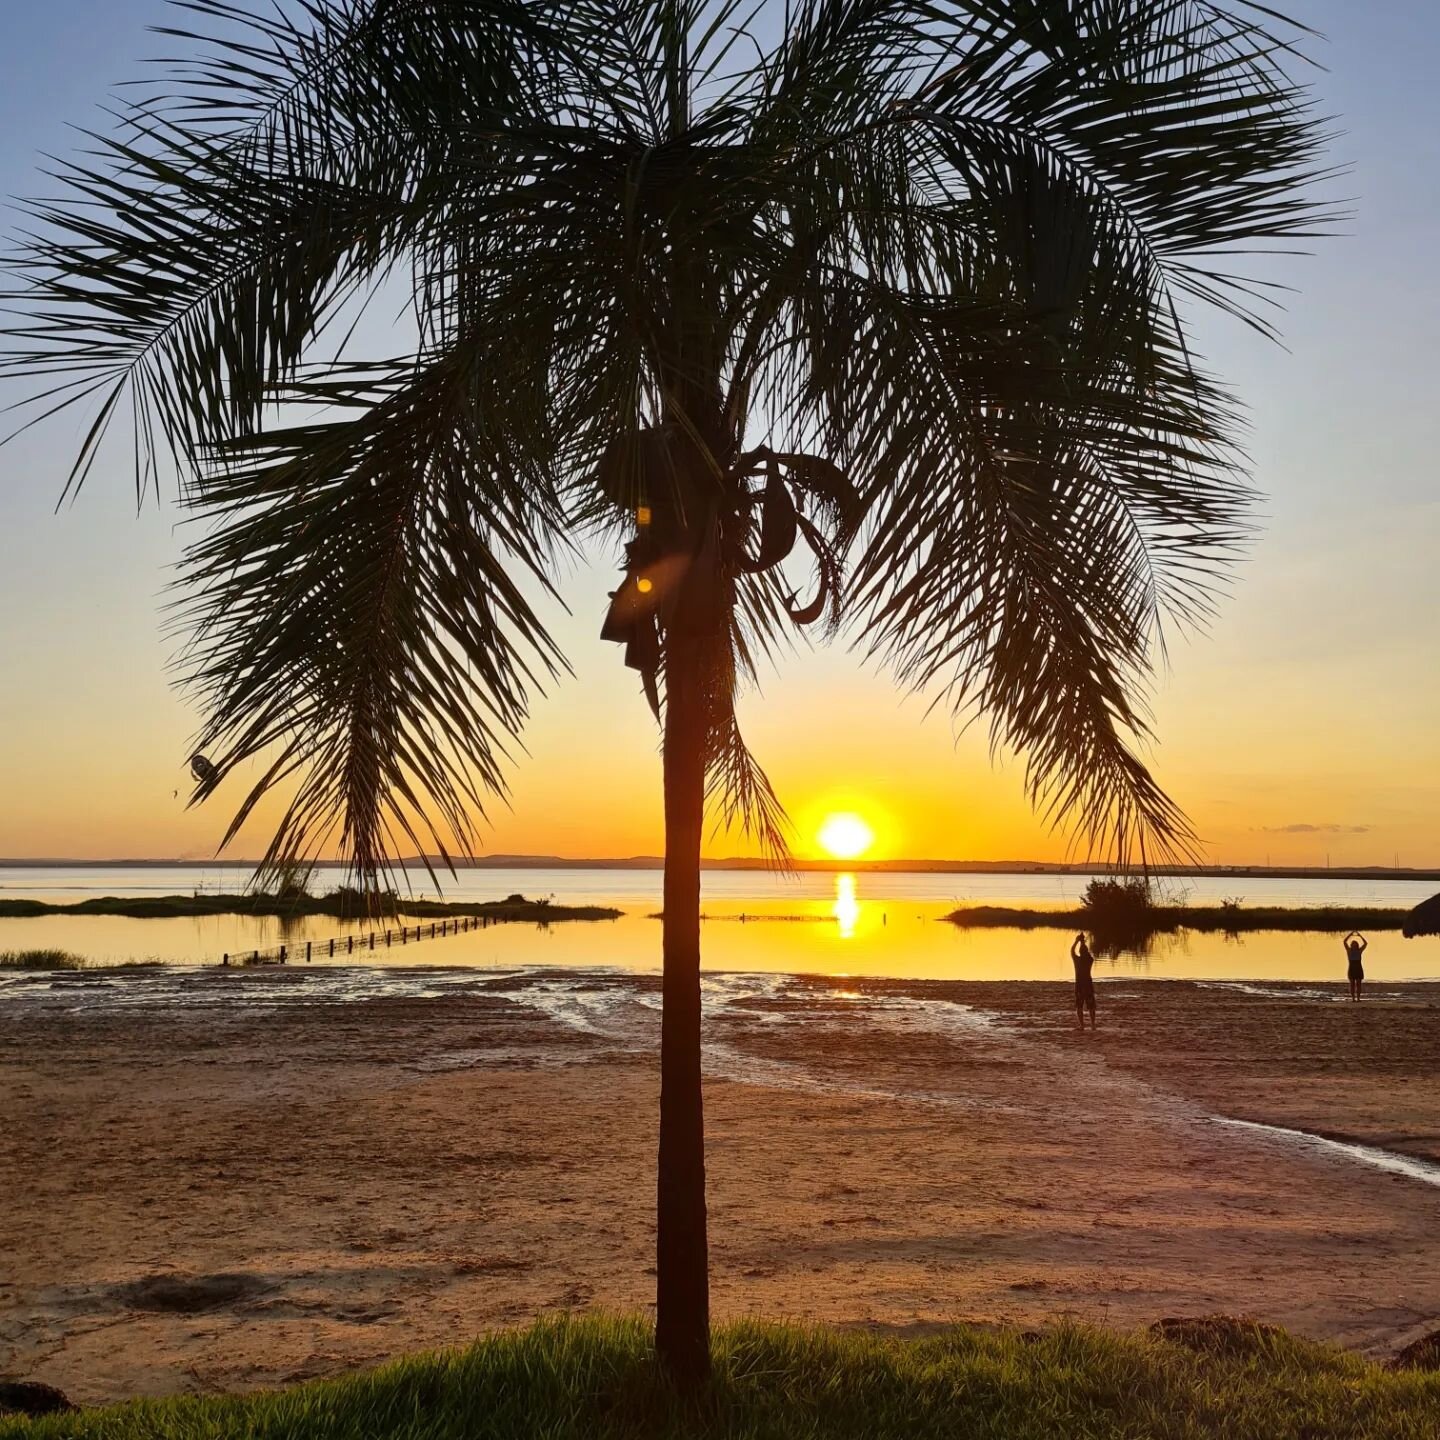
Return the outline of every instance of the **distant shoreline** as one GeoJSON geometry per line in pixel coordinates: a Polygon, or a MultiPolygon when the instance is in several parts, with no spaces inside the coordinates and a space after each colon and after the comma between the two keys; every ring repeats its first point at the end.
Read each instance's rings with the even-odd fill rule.
{"type": "MultiPolygon", "coordinates": [[[[969,874],[1082,876],[1119,873],[1113,865],[1094,863],[917,859],[842,862],[823,860],[794,860],[792,869],[806,873],[969,874]]],[[[1158,879],[1290,879],[1311,880],[1440,881],[1440,868],[1259,866],[1213,865],[1190,867],[1153,867],[1149,873],[1158,879]]],[[[496,855],[455,861],[455,870],[585,870],[662,871],[663,856],[584,858],[531,855],[496,855]]],[[[103,869],[124,868],[253,870],[258,862],[251,860],[0,858],[0,869],[103,869]]],[[[724,857],[701,860],[702,871],[759,872],[774,869],[764,860],[747,857],[724,857]]],[[[319,861],[316,869],[344,871],[347,867],[344,861],[319,861]]],[[[401,863],[404,869],[425,869],[425,860],[412,856],[401,863]]],[[[433,856],[430,862],[439,872],[450,868],[433,856]]]]}

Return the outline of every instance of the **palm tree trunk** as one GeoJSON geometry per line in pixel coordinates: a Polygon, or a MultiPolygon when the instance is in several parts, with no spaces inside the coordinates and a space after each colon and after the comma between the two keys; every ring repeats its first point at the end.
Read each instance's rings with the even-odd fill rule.
{"type": "Polygon", "coordinates": [[[666,659],[664,766],[665,844],[660,1118],[657,1199],[657,1353],[676,1385],[689,1389],[703,1384],[710,1375],[708,1267],[701,1054],[700,941],[700,854],[704,806],[706,725],[701,650],[691,637],[675,637],[666,659]]]}

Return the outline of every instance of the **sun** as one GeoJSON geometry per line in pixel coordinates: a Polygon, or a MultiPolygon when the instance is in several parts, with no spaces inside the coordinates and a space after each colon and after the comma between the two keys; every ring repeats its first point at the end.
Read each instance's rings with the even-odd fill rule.
{"type": "Polygon", "coordinates": [[[858,815],[849,812],[832,814],[826,817],[819,830],[817,838],[820,845],[830,857],[840,860],[854,860],[865,854],[871,847],[874,841],[874,834],[870,825],[858,815]]]}

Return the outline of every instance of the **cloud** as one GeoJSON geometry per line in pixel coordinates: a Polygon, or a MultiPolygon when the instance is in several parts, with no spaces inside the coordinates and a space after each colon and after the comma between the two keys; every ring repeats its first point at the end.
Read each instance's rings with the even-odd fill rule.
{"type": "Polygon", "coordinates": [[[1276,827],[1264,827],[1263,833],[1289,835],[1358,835],[1370,833],[1374,827],[1367,825],[1346,825],[1330,823],[1323,824],[1301,823],[1294,823],[1276,827]]]}

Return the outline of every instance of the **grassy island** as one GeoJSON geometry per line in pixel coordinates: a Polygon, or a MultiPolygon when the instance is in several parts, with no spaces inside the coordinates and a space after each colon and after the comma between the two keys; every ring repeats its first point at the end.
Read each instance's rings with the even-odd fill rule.
{"type": "Polygon", "coordinates": [[[491,922],[553,923],[561,921],[614,920],[623,913],[617,909],[599,906],[568,906],[515,894],[501,900],[480,902],[449,902],[404,898],[390,894],[368,899],[354,890],[337,890],[323,896],[249,894],[130,897],[97,897],[65,905],[28,899],[0,900],[0,918],[24,918],[48,915],[96,915],[135,918],[173,918],[222,915],[260,916],[287,919],[327,916],[339,919],[481,917],[491,922]]]}
{"type": "Polygon", "coordinates": [[[1262,931],[1301,931],[1346,934],[1351,931],[1401,930],[1411,912],[1406,908],[1245,906],[1239,898],[1227,898],[1217,905],[1164,904],[1157,900],[1150,881],[1141,875],[1124,878],[1096,878],[1089,883],[1079,906],[1057,909],[990,906],[963,907],[945,917],[955,925],[968,928],[1048,928],[1090,932],[1103,947],[1130,946],[1161,934],[1188,931],[1233,934],[1262,931]]]}
{"type": "MultiPolygon", "coordinates": [[[[1401,929],[1410,911],[1400,908],[1362,907],[1249,907],[1233,904],[1215,906],[1153,905],[1134,921],[1150,934],[1171,933],[1183,930],[1230,934],[1259,931],[1305,931],[1346,934],[1351,930],[1376,931],[1401,929]]],[[[968,928],[1049,928],[1106,933],[1113,923],[1109,916],[1099,915],[1084,906],[1049,910],[987,906],[957,908],[945,918],[955,925],[968,928]]]]}

